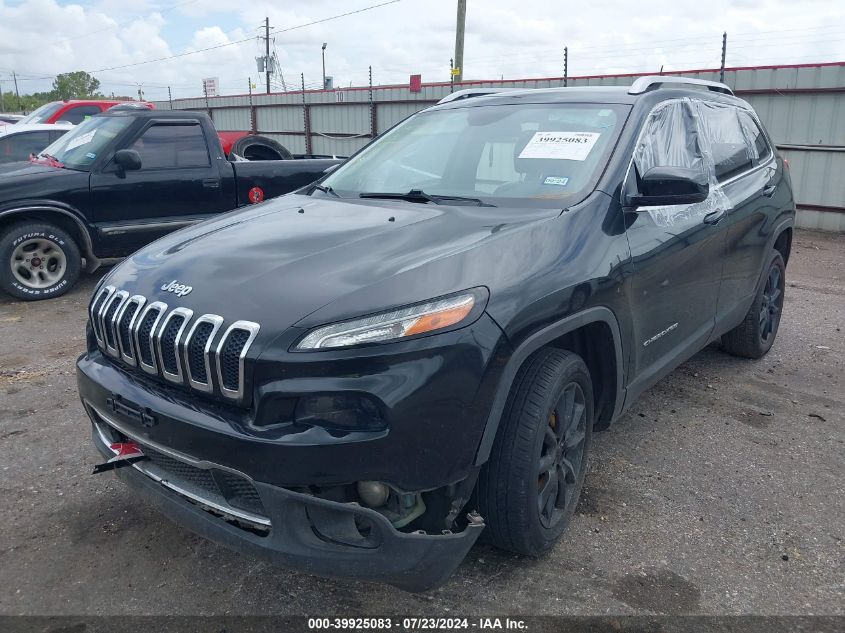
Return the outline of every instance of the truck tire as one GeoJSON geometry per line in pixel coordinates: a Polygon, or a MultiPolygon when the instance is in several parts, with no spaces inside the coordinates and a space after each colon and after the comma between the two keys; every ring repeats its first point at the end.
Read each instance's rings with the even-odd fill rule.
{"type": "Polygon", "coordinates": [[[528,359],[518,372],[507,401],[489,460],[482,469],[477,490],[479,510],[487,525],[485,538],[496,547],[524,555],[536,556],[551,548],[566,529],[577,505],[585,475],[594,419],[593,390],[588,368],[578,354],[544,347],[528,359]]]}
{"type": "Polygon", "coordinates": [[[13,297],[25,300],[39,300],[60,296],[69,290],[78,280],[81,268],[81,258],[79,248],[70,235],[61,228],[47,223],[33,222],[22,222],[4,229],[0,235],[0,288],[13,297]]]}
{"type": "Polygon", "coordinates": [[[781,252],[773,251],[768,260],[763,280],[751,306],[742,323],[722,336],[722,347],[732,355],[753,359],[759,359],[771,349],[777,334],[783,307],[785,284],[785,265],[781,252]]]}
{"type": "Polygon", "coordinates": [[[284,146],[272,139],[258,135],[249,135],[241,138],[234,142],[231,149],[231,152],[251,161],[270,160],[288,160],[293,159],[292,155],[284,146]]]}

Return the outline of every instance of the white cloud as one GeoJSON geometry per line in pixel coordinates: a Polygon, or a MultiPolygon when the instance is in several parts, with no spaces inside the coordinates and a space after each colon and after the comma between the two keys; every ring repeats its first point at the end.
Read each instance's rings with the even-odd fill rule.
{"type": "MultiPolygon", "coordinates": [[[[424,81],[446,81],[454,44],[455,0],[408,0],[335,20],[285,32],[289,28],[374,4],[379,0],[309,0],[283,4],[267,0],[235,3],[230,0],[137,0],[129,5],[120,0],[103,0],[84,6],[53,0],[26,0],[13,5],[0,0],[0,80],[4,89],[10,89],[10,71],[19,72],[23,92],[48,89],[52,80],[35,78],[81,69],[93,71],[169,56],[245,39],[244,43],[159,62],[93,73],[102,81],[104,92],[134,94],[136,83],[143,83],[147,98],[165,99],[170,85],[175,96],[199,95],[201,77],[218,76],[224,93],[242,92],[248,75],[260,85],[254,60],[264,46],[253,38],[263,32],[263,19],[268,15],[275,30],[273,43],[289,85],[298,86],[301,71],[308,86],[320,84],[322,42],[327,42],[326,69],[339,85],[366,84],[368,65],[372,65],[375,83],[405,83],[410,73],[422,73],[424,81]]],[[[718,66],[722,30],[728,31],[728,65],[845,60],[845,8],[825,1],[795,3],[784,0],[652,1],[648,6],[622,1],[599,1],[574,8],[557,0],[469,0],[464,68],[466,79],[561,75],[564,45],[569,47],[569,75],[656,70],[665,64],[666,70],[718,66]]]]}

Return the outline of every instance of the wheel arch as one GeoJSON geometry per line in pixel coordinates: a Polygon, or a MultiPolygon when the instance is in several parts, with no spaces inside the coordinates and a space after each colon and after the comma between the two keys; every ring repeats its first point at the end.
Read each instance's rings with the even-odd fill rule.
{"type": "Polygon", "coordinates": [[[619,324],[614,314],[608,307],[596,306],[567,317],[532,334],[516,347],[503,371],[475,459],[475,464],[484,464],[488,459],[514,379],[519,369],[534,352],[546,346],[569,350],[581,356],[590,371],[594,384],[597,418],[593,429],[600,430],[606,428],[621,412],[624,401],[623,354],[619,324]]]}
{"type": "Polygon", "coordinates": [[[87,261],[89,271],[95,269],[98,260],[94,254],[93,241],[86,225],[77,215],[70,211],[62,208],[45,205],[34,205],[7,209],[0,211],[0,231],[11,225],[21,221],[27,221],[51,223],[66,231],[76,242],[83,256],[87,261]]]}
{"type": "Polygon", "coordinates": [[[792,244],[793,234],[793,227],[791,223],[785,226],[779,227],[779,232],[777,232],[774,243],[773,248],[781,253],[785,264],[788,264],[792,244]]]}

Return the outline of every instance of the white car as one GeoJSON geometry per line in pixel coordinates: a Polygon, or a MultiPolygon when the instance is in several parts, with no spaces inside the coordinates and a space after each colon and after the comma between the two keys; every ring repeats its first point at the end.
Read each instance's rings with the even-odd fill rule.
{"type": "Polygon", "coordinates": [[[56,123],[58,124],[19,124],[0,126],[0,164],[18,161],[25,161],[29,159],[30,154],[37,154],[74,127],[72,124],[56,123]]]}

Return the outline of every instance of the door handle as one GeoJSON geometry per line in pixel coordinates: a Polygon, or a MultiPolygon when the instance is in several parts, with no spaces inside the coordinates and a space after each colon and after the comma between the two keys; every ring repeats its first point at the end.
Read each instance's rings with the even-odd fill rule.
{"type": "Polygon", "coordinates": [[[711,225],[717,224],[727,215],[727,211],[724,209],[719,209],[707,214],[703,218],[703,223],[711,225]]]}
{"type": "Polygon", "coordinates": [[[762,191],[762,196],[764,197],[771,198],[774,194],[778,186],[774,185],[770,185],[765,187],[762,191]]]}
{"type": "Polygon", "coordinates": [[[219,179],[213,178],[209,178],[207,179],[203,179],[202,183],[203,187],[210,188],[220,188],[220,183],[219,179]]]}

